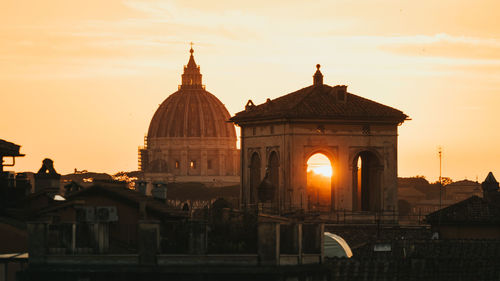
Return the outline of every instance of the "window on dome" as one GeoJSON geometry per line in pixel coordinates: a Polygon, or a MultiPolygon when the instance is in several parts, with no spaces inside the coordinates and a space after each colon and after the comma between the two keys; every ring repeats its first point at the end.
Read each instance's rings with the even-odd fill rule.
{"type": "Polygon", "coordinates": [[[192,160],[190,162],[190,167],[191,169],[195,169],[196,167],[196,161],[192,160]]]}
{"type": "Polygon", "coordinates": [[[180,165],[179,161],[175,161],[175,168],[178,169],[179,169],[180,165]]]}

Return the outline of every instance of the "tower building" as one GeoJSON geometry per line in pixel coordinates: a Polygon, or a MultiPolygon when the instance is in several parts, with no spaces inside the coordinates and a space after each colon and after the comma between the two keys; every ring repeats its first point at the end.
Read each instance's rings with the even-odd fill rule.
{"type": "Polygon", "coordinates": [[[314,190],[307,184],[307,160],[316,154],[322,154],[328,158],[333,170],[329,186],[320,187],[330,192],[327,209],[333,212],[346,210],[353,213],[392,213],[397,211],[397,147],[398,127],[409,117],[401,111],[350,93],[345,85],[330,86],[323,83],[323,78],[319,63],[313,77],[313,85],[304,88],[258,105],[249,100],[244,110],[232,117],[231,121],[241,127],[241,163],[242,169],[241,188],[241,201],[243,206],[252,207],[261,204],[280,213],[285,213],[299,209],[314,211],[322,207],[314,204],[320,190],[314,190]]]}

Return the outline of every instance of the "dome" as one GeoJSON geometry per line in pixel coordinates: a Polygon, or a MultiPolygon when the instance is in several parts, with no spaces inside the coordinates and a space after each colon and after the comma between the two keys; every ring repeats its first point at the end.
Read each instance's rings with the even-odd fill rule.
{"type": "Polygon", "coordinates": [[[227,122],[231,116],[225,107],[218,98],[203,89],[182,89],[182,88],[168,97],[159,107],[153,117],[148,130],[148,138],[177,137],[215,137],[222,138],[227,137],[236,139],[234,124],[227,122]]]}
{"type": "MultiPolygon", "coordinates": [[[[189,62],[184,68],[181,84],[176,91],[164,100],[156,111],[150,123],[144,146],[139,148],[138,160],[139,170],[144,172],[144,178],[149,183],[161,182],[166,183],[184,183],[191,182],[202,183],[206,186],[234,186],[240,183],[240,152],[236,146],[237,139],[234,125],[229,121],[230,117],[229,113],[223,104],[218,98],[207,91],[202,83],[200,68],[195,62],[193,55],[194,51],[191,47],[189,62]]],[[[151,194],[151,189],[146,189],[147,194],[151,194]]]]}
{"type": "Polygon", "coordinates": [[[203,137],[228,138],[232,138],[236,140],[236,135],[234,125],[228,121],[231,117],[224,105],[217,97],[205,90],[201,82],[200,67],[196,65],[193,55],[193,49],[190,50],[191,55],[187,66],[184,67],[184,72],[182,76],[182,83],[178,91],[170,95],[159,107],[155,113],[151,121],[148,132],[148,139],[155,138],[203,137]]]}

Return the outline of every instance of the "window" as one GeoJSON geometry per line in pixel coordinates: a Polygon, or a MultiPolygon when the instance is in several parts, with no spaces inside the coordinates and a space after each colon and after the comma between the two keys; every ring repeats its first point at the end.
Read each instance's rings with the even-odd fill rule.
{"type": "Polygon", "coordinates": [[[207,167],[208,169],[212,169],[212,160],[207,160],[207,167]]]}
{"type": "Polygon", "coordinates": [[[190,163],[190,167],[191,169],[195,169],[196,167],[196,162],[193,160],[191,160],[190,163]]]}
{"type": "Polygon", "coordinates": [[[362,127],[362,131],[363,135],[370,135],[371,133],[370,125],[365,125],[362,127]]]}
{"type": "Polygon", "coordinates": [[[270,127],[270,134],[274,134],[274,127],[272,124],[270,127]]]}
{"type": "Polygon", "coordinates": [[[256,127],[253,127],[252,129],[252,133],[255,137],[256,133],[256,127]]]}
{"type": "Polygon", "coordinates": [[[180,165],[179,161],[175,161],[175,168],[178,169],[179,169],[180,165]]]}

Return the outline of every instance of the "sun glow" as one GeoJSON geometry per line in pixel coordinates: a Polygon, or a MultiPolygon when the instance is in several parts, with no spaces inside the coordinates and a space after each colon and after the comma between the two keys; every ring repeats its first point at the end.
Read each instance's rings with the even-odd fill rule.
{"type": "Polygon", "coordinates": [[[312,156],[311,156],[308,161],[307,163],[308,167],[307,168],[307,172],[311,171],[317,174],[323,175],[324,176],[331,177],[333,172],[332,173],[332,168],[329,160],[325,155],[321,154],[316,154],[312,156]]]}

